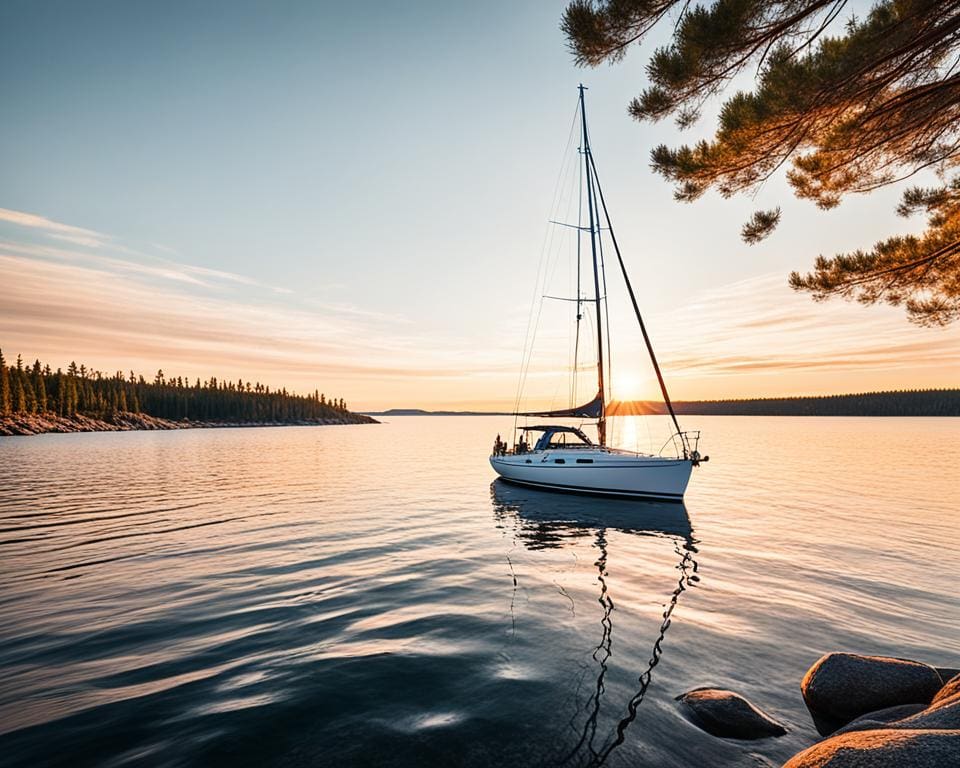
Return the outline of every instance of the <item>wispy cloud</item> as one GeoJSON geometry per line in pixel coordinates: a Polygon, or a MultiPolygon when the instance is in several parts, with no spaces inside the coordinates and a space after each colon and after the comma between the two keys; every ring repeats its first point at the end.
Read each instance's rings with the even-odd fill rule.
{"type": "Polygon", "coordinates": [[[60,237],[71,237],[84,240],[92,243],[101,244],[110,238],[95,231],[54,221],[39,215],[2,208],[0,208],[0,221],[23,227],[42,230],[60,237]]]}
{"type": "Polygon", "coordinates": [[[909,387],[938,386],[960,383],[960,327],[922,328],[907,323],[902,311],[888,306],[866,306],[840,300],[818,303],[788,288],[783,274],[768,274],[701,292],[688,303],[663,316],[651,319],[651,327],[671,375],[704,390],[706,382],[715,394],[729,389],[730,394],[782,394],[808,390],[837,391],[834,387],[872,388],[910,382],[909,387]]]}
{"type": "MultiPolygon", "coordinates": [[[[362,408],[395,405],[501,407],[513,404],[524,322],[514,307],[498,315],[492,328],[487,317],[469,335],[448,333],[439,317],[433,327],[410,323],[408,318],[346,301],[336,303],[287,293],[243,275],[141,255],[101,233],[55,222],[41,216],[0,209],[0,222],[8,223],[6,239],[0,241],[0,341],[8,352],[38,357],[57,367],[77,356],[93,368],[133,370],[147,374],[156,366],[174,375],[254,378],[303,391],[318,388],[344,395],[362,408]],[[17,236],[17,229],[44,233],[41,239],[17,236]]],[[[675,310],[646,318],[674,395],[684,399],[954,385],[960,382],[960,328],[924,329],[909,325],[897,309],[836,302],[817,304],[787,288],[782,274],[747,279],[698,293],[675,310]]],[[[544,327],[538,340],[555,360],[538,356],[530,373],[531,391],[545,399],[566,397],[563,370],[569,340],[564,329],[544,327]]],[[[645,354],[632,317],[613,308],[614,326],[630,330],[616,340],[614,371],[643,361],[645,354]]]]}
{"type": "MultiPolygon", "coordinates": [[[[224,283],[268,288],[276,293],[291,293],[290,289],[266,285],[246,275],[179,262],[130,247],[103,233],[55,221],[40,215],[0,208],[0,222],[35,231],[53,243],[46,246],[37,243],[11,242],[1,243],[5,248],[40,258],[59,260],[66,262],[108,265],[127,272],[138,272],[160,278],[209,287],[224,283]]],[[[177,254],[174,249],[153,243],[152,248],[168,254],[177,254]]]]}
{"type": "Polygon", "coordinates": [[[112,243],[108,237],[59,224],[42,217],[7,211],[3,220],[16,226],[42,230],[49,238],[40,242],[10,234],[0,242],[0,285],[5,286],[0,312],[0,342],[10,352],[39,357],[57,367],[81,356],[89,366],[103,370],[132,369],[145,373],[158,366],[177,375],[257,378],[273,386],[287,386],[303,391],[319,388],[350,396],[359,404],[377,405],[386,397],[419,398],[424,381],[456,381],[497,368],[490,356],[470,354],[459,339],[445,339],[435,333],[415,334],[407,318],[344,302],[293,301],[290,290],[268,286],[244,275],[160,259],[139,260],[116,255],[135,252],[112,243]],[[231,286],[243,288],[241,293],[225,289],[231,286]]]}

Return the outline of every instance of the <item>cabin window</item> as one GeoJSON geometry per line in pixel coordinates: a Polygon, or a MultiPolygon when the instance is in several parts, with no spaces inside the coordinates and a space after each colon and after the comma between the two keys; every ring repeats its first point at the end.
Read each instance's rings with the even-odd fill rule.
{"type": "Polygon", "coordinates": [[[581,464],[591,464],[593,463],[593,459],[589,459],[580,458],[576,459],[576,463],[581,464]]]}
{"type": "Polygon", "coordinates": [[[556,464],[565,464],[565,459],[559,458],[554,460],[556,464]]]}

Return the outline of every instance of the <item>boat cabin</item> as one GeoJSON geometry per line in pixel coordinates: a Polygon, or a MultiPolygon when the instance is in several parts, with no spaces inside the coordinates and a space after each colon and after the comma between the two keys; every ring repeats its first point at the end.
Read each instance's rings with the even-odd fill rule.
{"type": "Polygon", "coordinates": [[[542,426],[529,426],[520,428],[521,434],[520,442],[515,446],[515,453],[521,453],[559,449],[563,448],[570,449],[593,447],[593,443],[580,429],[573,427],[553,425],[546,425],[542,426]],[[533,441],[534,435],[528,433],[542,433],[533,441]]]}

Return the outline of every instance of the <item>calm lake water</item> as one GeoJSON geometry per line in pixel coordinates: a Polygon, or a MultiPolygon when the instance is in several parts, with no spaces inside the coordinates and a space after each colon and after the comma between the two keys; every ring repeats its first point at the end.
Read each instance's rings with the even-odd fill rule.
{"type": "Polygon", "coordinates": [[[486,458],[492,440],[511,420],[493,417],[401,417],[379,426],[202,430],[0,438],[0,765],[341,765],[436,766],[538,765],[721,766],[778,764],[816,738],[797,686],[805,670],[823,651],[846,650],[912,657],[942,666],[960,666],[960,419],[687,417],[684,423],[703,429],[711,462],[695,471],[685,506],[582,498],[521,490],[496,483],[486,458]],[[673,697],[702,685],[731,687],[784,721],[790,734],[780,739],[743,743],[712,738],[683,720],[673,697]]]}

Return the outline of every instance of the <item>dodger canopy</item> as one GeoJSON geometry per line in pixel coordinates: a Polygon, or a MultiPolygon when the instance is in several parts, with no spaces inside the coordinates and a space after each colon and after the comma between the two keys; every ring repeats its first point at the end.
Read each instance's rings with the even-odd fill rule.
{"type": "Polygon", "coordinates": [[[537,440],[533,450],[536,451],[545,450],[552,447],[564,447],[568,448],[583,447],[590,447],[594,444],[580,429],[573,427],[558,425],[521,426],[520,431],[525,432],[544,432],[537,440]],[[579,439],[570,441],[565,438],[568,433],[579,439]],[[559,440],[552,439],[557,435],[561,436],[559,440]]]}

